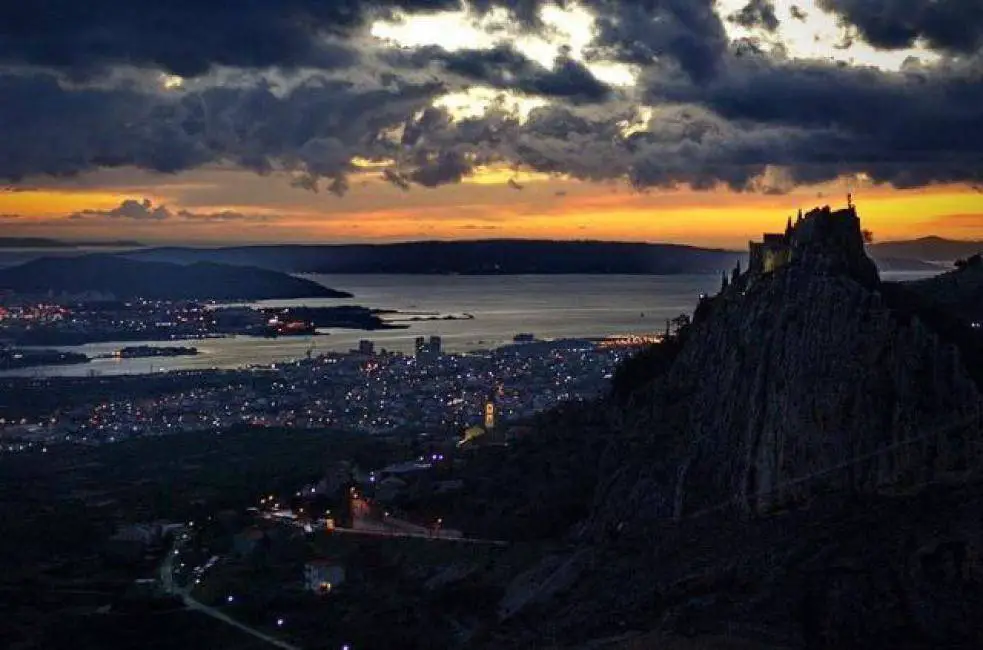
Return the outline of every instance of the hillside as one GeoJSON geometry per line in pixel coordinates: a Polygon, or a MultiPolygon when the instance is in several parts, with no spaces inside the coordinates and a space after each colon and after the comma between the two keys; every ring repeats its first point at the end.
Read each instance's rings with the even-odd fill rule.
{"type": "Polygon", "coordinates": [[[670,274],[718,272],[732,268],[743,255],[737,252],[678,245],[588,241],[485,240],[444,242],[434,241],[375,245],[275,246],[258,246],[212,249],[166,248],[150,249],[127,254],[130,259],[188,263],[203,261],[249,265],[295,273],[343,274],[349,273],[440,274],[575,274],[579,273],[670,274]]]}
{"type": "Polygon", "coordinates": [[[934,303],[941,309],[954,313],[971,322],[983,322],[983,265],[978,254],[970,262],[961,268],[927,279],[909,283],[906,285],[925,299],[934,303]]]}
{"type": "Polygon", "coordinates": [[[968,257],[983,250],[983,241],[954,240],[933,236],[928,236],[912,240],[888,241],[877,243],[870,246],[870,254],[876,258],[891,258],[926,261],[951,262],[957,259],[968,257]]]}
{"type": "Polygon", "coordinates": [[[43,295],[74,295],[86,293],[98,293],[120,299],[138,298],[168,300],[246,300],[321,297],[351,297],[348,293],[333,290],[311,281],[264,269],[201,262],[189,265],[180,265],[161,262],[143,262],[107,255],[89,255],[78,257],[55,257],[33,260],[17,266],[0,269],[0,289],[20,294],[43,295]]]}
{"type": "Polygon", "coordinates": [[[983,535],[973,511],[983,503],[981,438],[983,385],[971,332],[935,313],[900,285],[882,285],[866,253],[854,210],[812,212],[787,233],[751,248],[751,268],[697,308],[693,321],[664,349],[650,352],[618,373],[616,394],[584,415],[556,414],[539,422],[536,436],[555,444],[520,442],[500,468],[483,467],[484,480],[469,484],[473,496],[480,485],[508,485],[486,496],[506,523],[525,529],[533,512],[546,536],[563,529],[573,545],[564,555],[545,558],[539,572],[517,577],[514,585],[526,584],[524,596],[500,602],[500,626],[490,633],[486,647],[632,647],[627,639],[646,636],[710,639],[692,647],[843,648],[886,647],[977,647],[983,638],[983,575],[971,559],[983,553],[983,535]],[[591,483],[592,489],[549,489],[575,477],[591,483]],[[622,637],[627,640],[587,645],[587,640],[622,637]],[[579,508],[570,497],[590,493],[579,508]]]}

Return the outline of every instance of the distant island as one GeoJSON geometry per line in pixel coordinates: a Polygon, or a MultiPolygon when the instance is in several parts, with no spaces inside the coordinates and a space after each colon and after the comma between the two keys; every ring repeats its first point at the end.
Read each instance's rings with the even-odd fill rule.
{"type": "Polygon", "coordinates": [[[124,254],[129,259],[189,264],[203,261],[227,264],[250,265],[290,273],[319,274],[446,274],[479,275],[534,274],[663,274],[714,273],[733,267],[737,260],[746,258],[743,252],[680,245],[593,241],[504,240],[430,241],[372,245],[281,245],[202,249],[180,248],[154,248],[124,254]]]}
{"type": "Polygon", "coordinates": [[[247,301],[265,299],[323,298],[348,298],[353,294],[330,289],[313,281],[266,269],[204,262],[186,265],[163,262],[144,262],[106,254],[95,254],[75,257],[47,257],[33,260],[17,266],[0,269],[0,287],[15,294],[48,296],[56,298],[64,296],[97,295],[112,299],[247,301]]]}
{"type": "MultiPolygon", "coordinates": [[[[430,241],[372,245],[268,245],[205,249],[173,247],[145,249],[122,254],[129,258],[186,264],[204,261],[228,264],[256,266],[291,273],[324,274],[451,274],[474,275],[541,274],[645,274],[662,275],[717,272],[732,268],[739,259],[746,263],[746,252],[675,244],[596,241],[502,240],[430,241]]],[[[932,262],[950,262],[983,250],[983,242],[948,240],[935,236],[915,240],[877,243],[867,246],[869,255],[883,271],[930,271],[938,266],[932,262]]]]}
{"type": "Polygon", "coordinates": [[[40,366],[57,365],[69,365],[89,362],[90,358],[85,354],[55,350],[30,350],[15,348],[0,348],[0,370],[10,370],[40,366]]]}
{"type": "Polygon", "coordinates": [[[337,328],[373,330],[405,329],[409,326],[387,323],[380,315],[394,312],[347,305],[334,307],[294,307],[287,309],[272,308],[260,310],[269,320],[266,331],[266,336],[297,335],[306,335],[313,334],[317,328],[337,328]]]}
{"type": "Polygon", "coordinates": [[[413,314],[397,319],[402,322],[415,322],[438,321],[474,320],[474,315],[469,313],[461,314],[448,314],[444,315],[438,314],[413,314]]]}
{"type": "Polygon", "coordinates": [[[198,354],[198,349],[194,347],[181,347],[129,346],[121,349],[115,356],[126,359],[133,358],[162,357],[190,356],[194,356],[198,354]]]}
{"type": "Polygon", "coordinates": [[[139,248],[145,246],[141,242],[130,240],[92,241],[68,241],[55,239],[35,237],[0,237],[0,249],[45,248],[84,248],[88,247],[95,248],[139,248]]]}
{"type": "Polygon", "coordinates": [[[928,236],[912,240],[888,241],[873,244],[869,247],[870,253],[878,263],[882,258],[890,258],[896,260],[917,260],[925,262],[940,262],[951,263],[958,259],[967,258],[983,250],[983,241],[961,240],[947,239],[935,236],[928,236]]]}

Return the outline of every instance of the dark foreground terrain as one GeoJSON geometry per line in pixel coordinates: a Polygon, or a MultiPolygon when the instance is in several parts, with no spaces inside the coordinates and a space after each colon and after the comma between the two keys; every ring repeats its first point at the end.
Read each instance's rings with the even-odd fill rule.
{"type": "MultiPolygon", "coordinates": [[[[943,276],[932,284],[883,284],[865,250],[857,213],[852,209],[810,211],[767,251],[752,250],[750,269],[730,275],[718,295],[704,298],[672,337],[623,363],[613,379],[611,393],[595,402],[567,404],[524,423],[519,434],[489,433],[460,448],[450,440],[451,458],[416,478],[399,478],[387,506],[464,532],[463,543],[433,537],[361,539],[308,514],[298,521],[278,514],[282,494],[297,495],[338,459],[373,469],[420,454],[411,439],[247,430],[133,441],[94,449],[67,448],[0,459],[3,589],[23,595],[9,607],[4,638],[19,648],[57,647],[80,624],[79,639],[99,637],[105,611],[125,618],[133,579],[151,574],[168,548],[162,544],[121,562],[104,544],[118,524],[163,518],[201,521],[188,552],[196,564],[215,554],[223,557],[194,590],[195,597],[303,648],[523,648],[781,649],[792,650],[983,648],[983,342],[971,310],[977,285],[968,275],[943,276]],[[347,578],[327,595],[304,591],[300,576],[311,558],[344,566],[347,578]],[[89,594],[81,605],[61,598],[76,591],[89,594]]],[[[353,472],[334,484],[343,500],[316,508],[348,528],[361,501],[353,472]]],[[[188,614],[156,642],[177,648],[199,622],[188,614]]],[[[43,402],[45,394],[23,388],[19,396],[43,402]]],[[[170,611],[167,599],[153,598],[152,605],[170,611]]]]}
{"type": "Polygon", "coordinates": [[[204,522],[224,510],[239,512],[256,501],[260,490],[285,490],[321,475],[325,466],[340,458],[355,459],[367,465],[384,464],[407,453],[399,444],[327,431],[296,432],[266,429],[244,429],[217,434],[176,435],[94,447],[54,446],[43,452],[0,455],[0,505],[4,530],[0,544],[0,647],[21,649],[158,648],[162,649],[263,647],[263,643],[214,620],[189,611],[165,596],[143,593],[134,581],[155,578],[168,541],[145,546],[111,542],[110,538],[122,527],[151,522],[204,522]]]}

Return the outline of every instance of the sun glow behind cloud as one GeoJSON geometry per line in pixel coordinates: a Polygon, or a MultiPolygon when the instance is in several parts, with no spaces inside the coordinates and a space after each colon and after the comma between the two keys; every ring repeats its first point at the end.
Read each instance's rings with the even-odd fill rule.
{"type": "MultiPolygon", "coordinates": [[[[350,161],[355,171],[347,177],[353,190],[341,201],[325,194],[293,189],[281,173],[259,178],[244,170],[205,188],[195,188],[192,180],[212,171],[183,172],[180,182],[149,180],[134,188],[105,185],[90,190],[59,182],[59,189],[0,194],[0,214],[19,214],[17,227],[26,232],[71,236],[64,217],[76,211],[111,209],[125,199],[151,198],[155,203],[209,213],[227,209],[274,217],[269,223],[198,224],[195,233],[153,224],[84,224],[88,228],[133,228],[133,235],[151,241],[201,239],[224,241],[396,240],[409,238],[558,237],[677,241],[742,248],[747,238],[783,222],[785,212],[822,203],[842,203],[847,189],[856,189],[865,221],[880,238],[900,238],[930,233],[966,238],[983,237],[983,196],[960,185],[901,192],[885,187],[872,187],[861,178],[824,188],[794,188],[790,180],[783,184],[782,169],[771,169],[762,188],[790,190],[785,196],[724,191],[693,192],[688,189],[635,194],[622,182],[582,183],[563,176],[535,173],[507,165],[480,167],[459,183],[432,190],[416,187],[406,193],[383,180],[381,171],[394,162],[356,157],[350,161]]],[[[628,65],[584,60],[584,52],[596,33],[593,16],[584,7],[548,5],[540,14],[548,28],[539,35],[522,32],[499,10],[482,17],[464,11],[412,16],[377,22],[369,30],[378,42],[403,47],[436,45],[451,51],[508,44],[543,67],[551,68],[565,45],[571,56],[637,106],[634,86],[637,72],[628,65]]],[[[791,2],[776,2],[780,25],[773,34],[738,26],[725,19],[746,4],[746,0],[717,0],[729,38],[760,38],[765,47],[781,47],[790,58],[827,59],[897,71],[912,55],[927,63],[938,58],[922,48],[881,52],[857,40],[848,48],[839,48],[846,34],[832,16],[817,9],[813,0],[796,2],[809,16],[803,21],[791,17],[791,2]]],[[[459,119],[480,116],[493,107],[510,111],[523,121],[548,99],[476,85],[441,96],[433,102],[459,119]]],[[[201,79],[164,75],[150,82],[178,97],[206,85],[225,85],[215,75],[201,79]]],[[[645,129],[662,107],[638,107],[639,117],[619,124],[623,136],[645,129]]],[[[283,95],[290,81],[278,80],[270,86],[283,95]]],[[[278,75],[265,69],[260,75],[278,75]]]]}
{"type": "MultiPolygon", "coordinates": [[[[725,20],[725,26],[731,39],[751,36],[764,38],[765,42],[782,45],[790,58],[821,59],[875,67],[885,70],[898,71],[912,56],[926,63],[938,60],[936,55],[922,48],[914,48],[889,51],[876,49],[859,39],[849,39],[850,34],[838,24],[836,18],[817,7],[814,0],[779,0],[775,5],[776,18],[781,22],[774,35],[765,34],[758,30],[751,30],[725,20]],[[797,7],[807,15],[804,21],[792,16],[792,6],[797,7]]],[[[747,4],[747,0],[717,0],[720,14],[726,17],[734,14],[747,4]]]]}
{"type": "MultiPolygon", "coordinates": [[[[500,44],[510,44],[523,54],[546,68],[551,68],[562,47],[569,47],[569,54],[575,60],[584,62],[583,52],[594,36],[594,17],[585,8],[572,4],[563,9],[553,4],[544,6],[539,16],[551,35],[548,39],[536,34],[524,33],[510,23],[507,14],[501,10],[495,10],[482,17],[468,10],[426,15],[400,15],[394,20],[376,21],[369,32],[377,38],[401,47],[439,46],[450,52],[466,49],[490,49],[500,44]]],[[[617,86],[631,86],[635,80],[635,72],[630,66],[613,62],[592,62],[585,65],[601,81],[617,86]]]]}
{"type": "MultiPolygon", "coordinates": [[[[594,36],[594,18],[587,10],[576,5],[561,8],[555,5],[547,5],[540,11],[540,18],[549,29],[550,38],[524,33],[510,23],[507,14],[501,10],[495,10],[482,17],[468,10],[425,15],[398,15],[394,20],[380,20],[373,24],[370,31],[371,35],[389,44],[404,47],[437,46],[451,52],[467,49],[489,49],[501,44],[509,44],[533,61],[548,69],[552,68],[563,47],[568,47],[570,57],[584,64],[597,79],[616,87],[629,87],[635,84],[636,72],[631,66],[613,62],[585,62],[583,52],[594,36]]],[[[465,91],[450,93],[438,99],[434,104],[449,109],[456,118],[479,116],[494,102],[501,98],[508,106],[515,106],[521,117],[526,117],[531,110],[548,102],[542,99],[478,86],[474,86],[465,91]]]]}

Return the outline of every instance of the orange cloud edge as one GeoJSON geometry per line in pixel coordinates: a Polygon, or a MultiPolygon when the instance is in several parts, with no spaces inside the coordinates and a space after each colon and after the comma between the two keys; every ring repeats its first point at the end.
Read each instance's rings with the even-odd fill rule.
{"type": "MultiPolygon", "coordinates": [[[[405,193],[380,180],[378,174],[367,170],[352,177],[352,190],[343,198],[291,188],[283,176],[256,177],[246,172],[221,171],[205,174],[188,173],[164,179],[145,174],[135,183],[65,183],[0,194],[0,230],[3,236],[47,236],[65,239],[139,239],[148,243],[331,242],[431,239],[528,238],[660,241],[742,249],[750,237],[781,227],[787,215],[816,205],[845,203],[849,183],[842,181],[815,187],[796,188],[786,194],[740,193],[722,189],[695,191],[686,187],[635,192],[622,183],[595,183],[499,168],[483,170],[459,184],[430,190],[417,187],[405,193]],[[248,223],[148,223],[115,219],[68,220],[66,215],[86,209],[109,210],[127,198],[152,200],[156,204],[200,212],[233,211],[276,218],[248,223]]],[[[983,239],[983,193],[964,185],[943,185],[911,190],[869,185],[853,190],[863,221],[879,241],[935,235],[957,239],[983,239]]]]}

